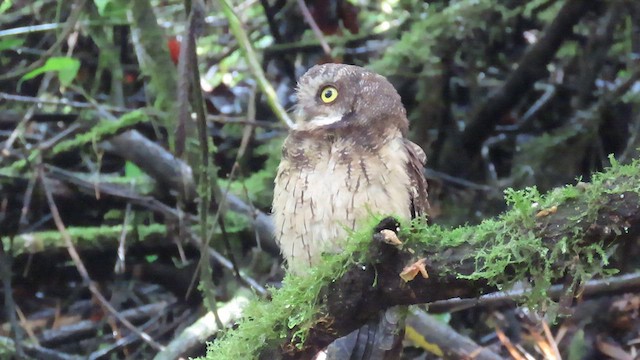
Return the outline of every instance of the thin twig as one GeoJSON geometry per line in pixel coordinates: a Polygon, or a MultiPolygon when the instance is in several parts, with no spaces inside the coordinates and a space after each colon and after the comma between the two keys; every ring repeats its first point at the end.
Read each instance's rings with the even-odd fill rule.
{"type": "MultiPolygon", "coordinates": [[[[200,346],[202,339],[208,338],[224,329],[218,326],[215,321],[212,321],[213,314],[210,311],[185,329],[177,336],[173,338],[164,350],[156,354],[153,360],[165,360],[182,358],[183,354],[194,347],[200,346]]],[[[249,303],[250,294],[245,290],[240,290],[233,298],[220,308],[220,312],[224,324],[228,324],[232,323],[241,316],[243,308],[249,303]]]]}
{"type": "MultiPolygon", "coordinates": [[[[45,105],[68,106],[73,108],[84,109],[88,108],[92,109],[96,107],[94,103],[82,102],[70,100],[64,98],[60,99],[47,99],[40,97],[34,97],[0,92],[0,100],[4,100],[18,102],[31,103],[41,105],[45,105]]],[[[105,110],[117,113],[125,113],[137,110],[128,108],[106,105],[102,104],[100,106],[105,110]]]]}
{"type": "MultiPolygon", "coordinates": [[[[0,30],[0,38],[20,35],[24,35],[66,28],[68,22],[62,23],[49,23],[19,27],[12,28],[10,29],[0,30]]],[[[108,20],[92,21],[93,20],[81,21],[76,22],[79,26],[88,27],[104,27],[107,25],[118,26],[128,25],[128,23],[123,21],[113,21],[117,18],[113,18],[108,20]]]]}
{"type": "Polygon", "coordinates": [[[261,127],[271,129],[283,130],[287,128],[281,124],[263,120],[249,120],[248,117],[239,117],[219,115],[207,115],[207,120],[223,124],[229,124],[250,125],[254,127],[261,127]]]}
{"type": "Polygon", "coordinates": [[[22,232],[24,225],[25,227],[28,223],[27,217],[29,212],[29,208],[31,207],[31,201],[37,178],[34,174],[29,179],[23,198],[23,203],[19,220],[18,227],[18,232],[22,232]]]}
{"type": "MultiPolygon", "coordinates": [[[[227,255],[233,266],[233,271],[237,279],[242,281],[240,270],[233,255],[222,216],[227,206],[226,200],[230,191],[231,184],[235,177],[240,166],[239,162],[245,152],[251,137],[253,133],[254,127],[250,125],[245,125],[241,141],[231,172],[228,177],[227,186],[224,193],[219,198],[217,212],[215,216],[214,228],[210,231],[210,236],[213,236],[215,228],[215,224],[219,223],[222,233],[222,237],[227,253],[227,255]]],[[[255,108],[254,104],[255,100],[255,89],[251,93],[247,114],[247,118],[252,121],[255,117],[255,108]]],[[[207,247],[211,239],[206,239],[207,247]]]]}
{"type": "MultiPolygon", "coordinates": [[[[531,289],[519,289],[487,294],[474,299],[465,299],[455,298],[433,302],[429,304],[429,312],[434,313],[452,312],[480,306],[497,306],[511,304],[529,293],[531,289]]],[[[591,280],[585,283],[581,290],[581,297],[588,296],[611,292],[626,291],[640,288],[640,273],[633,273],[602,279],[591,280]]],[[[548,296],[553,299],[557,299],[562,293],[564,287],[563,283],[549,287],[548,296]]]]}
{"type": "Polygon", "coordinates": [[[518,350],[512,343],[510,340],[502,330],[496,327],[495,331],[500,341],[507,350],[514,360],[527,360],[518,350]]]}
{"type": "Polygon", "coordinates": [[[267,98],[267,102],[272,110],[281,122],[285,124],[290,128],[296,127],[295,125],[279,102],[274,89],[268,81],[253,49],[252,45],[237,16],[230,4],[225,0],[220,0],[223,11],[229,22],[230,28],[236,39],[240,47],[243,51],[247,62],[258,83],[258,85],[267,98]]]}
{"type": "Polygon", "coordinates": [[[22,345],[24,335],[22,327],[19,326],[16,315],[16,305],[13,297],[12,278],[12,270],[13,259],[12,254],[5,251],[4,239],[0,239],[0,278],[3,284],[4,300],[4,308],[6,316],[13,329],[12,333],[16,351],[16,355],[20,358],[24,357],[24,351],[22,345]]]}
{"type": "Polygon", "coordinates": [[[503,360],[503,358],[489,349],[482,347],[466,336],[459,333],[449,325],[439,320],[434,316],[429,314],[417,307],[411,307],[406,322],[406,333],[407,339],[411,340],[417,345],[426,349],[433,348],[425,345],[427,344],[437,347],[451,359],[499,360],[503,360]]]}
{"type": "Polygon", "coordinates": [[[424,172],[427,178],[438,179],[459,186],[471,189],[480,191],[491,192],[498,191],[495,187],[487,185],[480,184],[467,180],[463,178],[450,175],[446,173],[428,168],[425,168],[424,172]]]}
{"type": "MultiPolygon", "coordinates": [[[[111,184],[100,182],[89,182],[68,171],[48,165],[46,165],[47,174],[52,178],[72,184],[87,191],[92,191],[97,187],[102,195],[111,196],[117,198],[124,199],[129,203],[142,207],[161,214],[169,221],[177,221],[182,217],[187,217],[190,222],[196,221],[194,216],[187,214],[182,214],[154,198],[149,196],[140,195],[129,189],[124,189],[111,184]]],[[[252,288],[261,296],[267,298],[270,293],[254,279],[240,271],[241,283],[252,288]]],[[[268,229],[258,230],[258,233],[272,233],[271,223],[266,218],[265,214],[255,210],[252,219],[257,224],[256,228],[261,227],[268,227],[268,229]]],[[[251,212],[248,208],[249,206],[243,203],[235,195],[229,194],[226,198],[230,206],[234,208],[239,212],[249,217],[251,212]]],[[[227,270],[234,271],[233,263],[222,255],[209,247],[208,252],[210,257],[227,270]]],[[[189,229],[187,229],[188,236],[190,237],[196,246],[200,247],[202,243],[202,239],[189,229]]]]}
{"type": "Polygon", "coordinates": [[[132,207],[129,201],[126,206],[124,216],[121,235],[119,241],[117,253],[117,259],[115,267],[115,274],[124,274],[126,262],[125,261],[126,249],[125,245],[128,226],[131,214],[132,207]]]}
{"type": "Polygon", "coordinates": [[[38,167],[38,176],[44,192],[55,224],[66,244],[69,254],[81,277],[91,292],[106,309],[119,321],[130,330],[135,333],[153,348],[159,351],[165,347],[158,343],[146,333],[141,331],[134,325],[121,315],[108,301],[99,290],[96,285],[91,279],[88,272],[77,251],[69,234],[66,229],[47,183],[42,166],[38,167]]]}
{"type": "Polygon", "coordinates": [[[199,85],[200,77],[197,62],[197,55],[195,47],[196,33],[198,24],[204,17],[204,4],[199,0],[193,3],[189,0],[185,0],[185,8],[189,11],[185,42],[186,46],[182,49],[183,53],[180,58],[182,69],[191,69],[185,74],[180,74],[186,78],[181,80],[180,88],[185,91],[191,88],[192,100],[192,106],[196,114],[196,121],[200,152],[197,165],[199,170],[198,191],[200,197],[199,208],[200,235],[203,240],[200,249],[200,284],[202,285],[203,299],[205,305],[214,315],[215,320],[219,328],[224,327],[217,311],[216,296],[216,287],[213,281],[213,274],[209,261],[209,255],[207,251],[209,247],[209,234],[211,233],[207,224],[210,203],[212,195],[216,201],[220,199],[220,193],[215,175],[211,165],[210,157],[209,138],[207,130],[206,118],[202,90],[199,85]]]}
{"type": "Polygon", "coordinates": [[[314,34],[317,38],[324,52],[327,56],[331,57],[331,49],[328,44],[322,32],[309,10],[304,0],[297,0],[298,5],[306,21],[311,28],[314,34]]]}

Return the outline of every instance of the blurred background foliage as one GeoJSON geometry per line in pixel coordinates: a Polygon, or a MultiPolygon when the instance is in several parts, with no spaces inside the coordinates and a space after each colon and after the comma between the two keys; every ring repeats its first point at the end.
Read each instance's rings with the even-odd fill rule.
{"type": "MultiPolygon", "coordinates": [[[[162,299],[167,288],[173,302],[182,304],[198,261],[199,246],[210,237],[212,246],[236,264],[214,267],[215,299],[229,301],[240,284],[234,280],[240,269],[261,284],[278,282],[282,276],[277,248],[270,237],[268,219],[274,178],[287,125],[278,120],[259,85],[261,75],[252,70],[241,41],[230,31],[230,22],[218,1],[120,0],[0,0],[0,234],[3,244],[3,260],[10,265],[17,305],[29,316],[59,298],[70,304],[88,297],[62,250],[68,247],[62,240],[46,193],[51,192],[63,221],[81,239],[96,239],[96,245],[82,242],[82,258],[102,258],[88,263],[90,276],[115,294],[115,274],[136,282],[161,284],[150,292],[162,299]],[[210,161],[203,161],[202,143],[195,125],[204,124],[210,161]],[[182,55],[191,34],[195,37],[195,60],[182,55]],[[115,254],[121,239],[128,239],[126,259],[115,254]],[[196,215],[204,210],[209,226],[203,232],[196,215]],[[188,90],[194,87],[203,93],[202,104],[188,90]],[[189,22],[189,6],[203,10],[189,22]],[[113,272],[116,263],[127,264],[126,270],[113,272]],[[175,151],[182,138],[187,152],[175,151]],[[203,105],[206,119],[194,115],[203,105]],[[232,193],[233,200],[222,200],[221,193],[232,193]],[[55,275],[55,286],[43,281],[55,275]],[[36,245],[18,239],[39,239],[36,245]],[[181,110],[193,121],[183,121],[181,110]]],[[[400,93],[411,123],[410,137],[426,150],[432,221],[449,226],[477,223],[505,211],[504,190],[534,186],[542,192],[567,184],[586,180],[609,164],[610,153],[623,164],[638,156],[640,113],[640,3],[633,0],[448,0],[420,1],[410,0],[356,1],[340,0],[249,0],[230,3],[280,104],[289,111],[294,105],[296,79],[315,63],[340,62],[365,66],[389,78],[400,93]]],[[[69,352],[97,351],[98,344],[71,345],[69,352]]],[[[135,350],[140,357],[154,351],[152,346],[135,350]]],[[[134,301],[126,295],[120,305],[127,307],[134,301]]],[[[97,341],[102,344],[112,341],[106,335],[97,341]]],[[[0,317],[0,322],[7,325],[12,319],[0,317]]]]}

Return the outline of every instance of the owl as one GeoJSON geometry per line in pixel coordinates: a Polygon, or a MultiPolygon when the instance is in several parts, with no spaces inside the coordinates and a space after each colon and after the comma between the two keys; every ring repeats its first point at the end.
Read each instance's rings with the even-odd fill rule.
{"type": "Polygon", "coordinates": [[[424,216],[429,206],[427,199],[427,184],[423,174],[423,168],[426,158],[424,151],[406,138],[409,124],[400,96],[392,85],[382,76],[357,66],[338,64],[316,65],[298,80],[295,124],[284,141],[281,160],[275,180],[273,211],[276,239],[286,260],[289,272],[302,275],[312,266],[320,262],[322,253],[337,253],[343,249],[349,232],[360,228],[372,215],[393,216],[402,219],[424,216]]]}

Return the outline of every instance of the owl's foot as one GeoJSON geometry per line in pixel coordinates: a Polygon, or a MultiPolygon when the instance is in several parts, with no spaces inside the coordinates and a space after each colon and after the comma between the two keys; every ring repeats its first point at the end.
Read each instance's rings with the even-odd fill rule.
{"type": "Polygon", "coordinates": [[[401,273],[399,274],[402,279],[406,282],[408,282],[412,280],[416,277],[419,272],[424,279],[430,278],[426,269],[426,259],[423,258],[418,260],[410,265],[405,267],[401,273]]]}

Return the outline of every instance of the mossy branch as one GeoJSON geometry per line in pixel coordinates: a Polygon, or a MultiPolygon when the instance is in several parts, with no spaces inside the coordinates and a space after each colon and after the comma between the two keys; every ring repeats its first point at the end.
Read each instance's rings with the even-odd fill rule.
{"type": "Polygon", "coordinates": [[[522,281],[530,281],[532,289],[527,302],[549,309],[550,302],[545,294],[551,283],[561,282],[571,289],[593,276],[606,276],[616,270],[607,268],[609,251],[612,244],[632,240],[640,230],[640,163],[623,166],[612,160],[612,167],[603,173],[594,175],[592,181],[558,189],[541,196],[535,188],[508,192],[506,198],[513,208],[494,220],[487,220],[479,225],[463,227],[451,230],[440,227],[416,224],[401,231],[400,238],[404,243],[400,249],[378,240],[379,236],[366,231],[354,234],[345,252],[328,258],[306,278],[286,278],[283,288],[274,293],[272,303],[256,302],[249,306],[239,327],[208,347],[207,359],[263,358],[310,358],[332,341],[358,328],[381,310],[396,305],[416,304],[457,297],[474,297],[522,281]],[[398,275],[405,267],[424,258],[430,278],[418,277],[406,283],[398,275]]]}
{"type": "Polygon", "coordinates": [[[148,116],[140,110],[137,110],[124,114],[115,121],[101,121],[92,127],[90,131],[76,135],[73,139],[64,140],[54,145],[52,149],[48,152],[48,148],[41,149],[37,148],[30,152],[27,159],[19,160],[14,162],[9,166],[0,168],[0,175],[11,176],[25,169],[29,164],[33,164],[37,158],[45,152],[48,156],[55,155],[89,144],[99,142],[124,132],[132,128],[138,124],[148,120],[148,116]]]}
{"type": "MultiPolygon", "coordinates": [[[[9,244],[11,244],[14,256],[25,254],[32,254],[57,250],[64,250],[65,246],[64,242],[61,238],[59,231],[55,230],[51,230],[18,235],[12,238],[12,243],[8,237],[1,237],[2,243],[8,249],[9,244]]],[[[67,228],[69,234],[73,241],[75,246],[84,249],[96,249],[106,247],[115,247],[118,239],[122,234],[123,229],[122,225],[109,226],[103,225],[99,227],[71,227],[67,228]]],[[[165,225],[154,224],[152,225],[127,226],[126,230],[130,237],[138,241],[160,241],[166,238],[167,231],[165,225]]]]}

